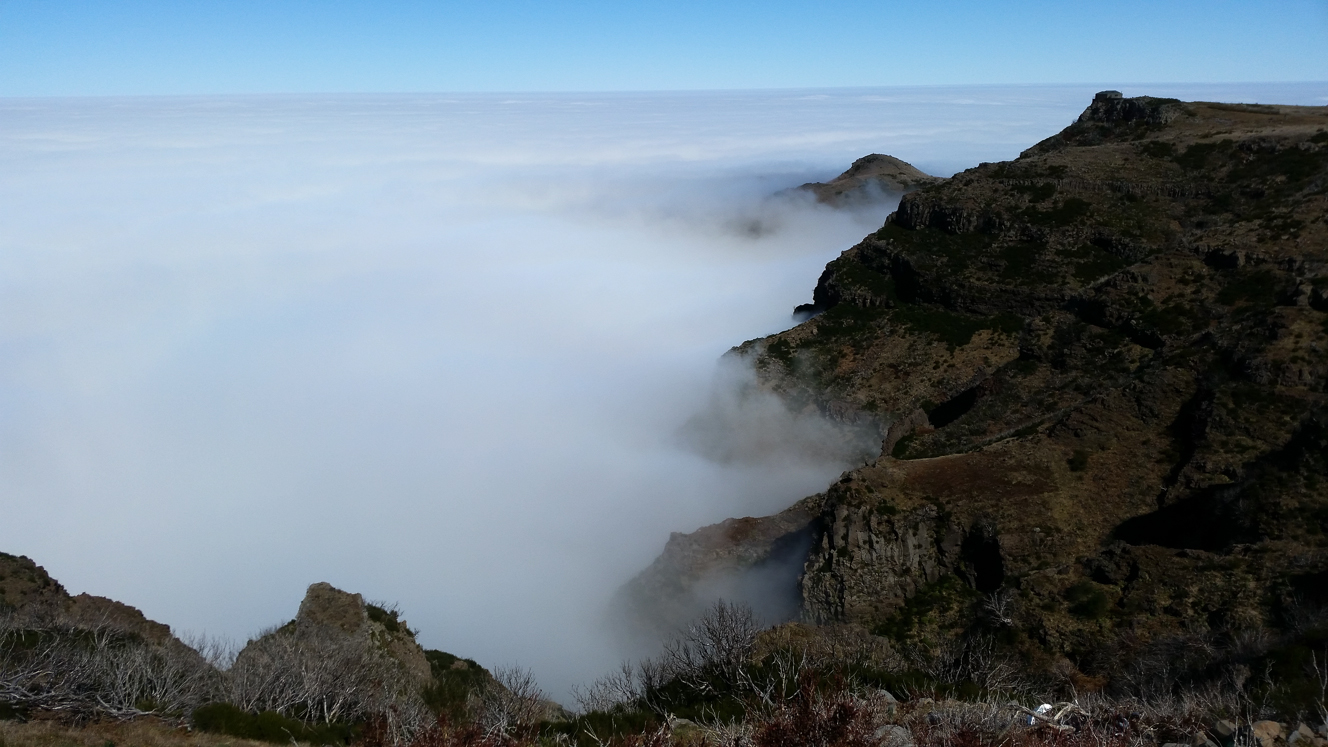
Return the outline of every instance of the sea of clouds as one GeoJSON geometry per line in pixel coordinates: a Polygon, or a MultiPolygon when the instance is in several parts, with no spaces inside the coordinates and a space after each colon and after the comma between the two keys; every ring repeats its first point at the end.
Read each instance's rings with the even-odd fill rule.
{"type": "MultiPolygon", "coordinates": [[[[768,514],[822,488],[848,464],[805,445],[818,425],[768,408],[737,422],[734,448],[699,450],[677,435],[686,422],[718,404],[733,409],[715,363],[730,346],[789,327],[792,306],[808,301],[822,265],[879,225],[891,205],[844,213],[773,193],[804,182],[831,178],[862,154],[889,153],[939,175],[1014,155],[1069,123],[1102,85],[577,95],[391,95],[186,98],[0,99],[0,550],[33,557],[71,590],[122,599],[175,628],[237,638],[292,617],[307,585],[318,580],[399,604],[425,644],[491,664],[523,663],[558,697],[617,662],[600,623],[611,592],[657,556],[669,534],[734,516],[768,514]]],[[[1125,93],[1323,105],[1328,85],[1126,87],[1125,93]]]]}

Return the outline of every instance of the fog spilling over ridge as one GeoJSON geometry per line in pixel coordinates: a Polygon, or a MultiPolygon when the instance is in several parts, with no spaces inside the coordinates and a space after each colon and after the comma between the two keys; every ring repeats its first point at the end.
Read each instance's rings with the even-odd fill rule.
{"type": "MultiPolygon", "coordinates": [[[[889,153],[939,176],[984,161],[1006,159],[1070,122],[1099,86],[649,94],[45,99],[0,99],[0,550],[32,556],[70,589],[122,599],[172,627],[241,638],[292,617],[307,584],[320,581],[400,604],[424,644],[492,664],[523,663],[558,697],[618,660],[599,625],[611,593],[658,554],[669,534],[734,516],[769,514],[825,487],[855,450],[824,449],[824,424],[763,399],[734,399],[743,374],[716,365],[731,345],[787,327],[826,262],[880,225],[891,205],[839,212],[778,191],[835,175],[867,152],[889,153]]],[[[1135,93],[1323,105],[1323,86],[1155,87],[1135,93]]]]}

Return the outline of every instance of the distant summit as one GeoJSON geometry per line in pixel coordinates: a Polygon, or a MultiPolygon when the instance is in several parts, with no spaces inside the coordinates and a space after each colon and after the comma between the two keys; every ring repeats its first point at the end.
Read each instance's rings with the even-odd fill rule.
{"type": "Polygon", "coordinates": [[[855,161],[846,171],[826,184],[818,182],[801,185],[798,189],[808,191],[814,194],[818,202],[837,207],[849,207],[874,201],[886,195],[902,195],[932,184],[943,182],[944,178],[928,175],[910,164],[892,156],[880,154],[870,154],[855,161]]]}

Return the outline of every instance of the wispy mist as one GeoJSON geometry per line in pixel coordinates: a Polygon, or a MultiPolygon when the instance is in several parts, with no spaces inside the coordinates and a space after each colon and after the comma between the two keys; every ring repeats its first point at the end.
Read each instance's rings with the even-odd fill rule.
{"type": "Polygon", "coordinates": [[[844,451],[814,454],[818,423],[763,401],[755,411],[716,384],[716,362],[731,345],[787,327],[792,306],[806,301],[823,264],[878,225],[890,207],[843,213],[772,193],[806,181],[831,178],[859,155],[883,151],[942,175],[983,160],[1007,159],[1077,116],[1095,87],[571,96],[384,96],[283,98],[0,100],[0,550],[31,555],[71,589],[125,600],[175,628],[243,637],[292,616],[307,584],[319,580],[400,604],[424,643],[490,664],[522,662],[558,695],[613,663],[617,654],[601,642],[599,620],[612,590],[651,561],[669,535],[731,516],[770,513],[820,489],[843,468],[844,451]],[[679,435],[688,422],[708,423],[709,447],[679,435]]]}

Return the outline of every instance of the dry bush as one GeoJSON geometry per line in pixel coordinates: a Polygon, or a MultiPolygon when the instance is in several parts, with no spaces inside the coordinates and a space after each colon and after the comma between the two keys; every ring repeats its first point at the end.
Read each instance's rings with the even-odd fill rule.
{"type": "Polygon", "coordinates": [[[572,691],[573,697],[582,712],[601,711],[606,712],[616,707],[631,704],[643,698],[647,692],[646,683],[650,678],[650,666],[643,669],[633,665],[630,661],[624,661],[618,670],[610,673],[594,681],[588,686],[573,686],[572,691]]]}
{"type": "Polygon", "coordinates": [[[1027,692],[1031,687],[1018,662],[1010,656],[1001,652],[993,639],[985,636],[967,636],[962,638],[944,639],[930,647],[914,649],[909,657],[914,668],[936,682],[953,686],[971,682],[983,690],[1008,694],[1027,692]]]}
{"type": "Polygon", "coordinates": [[[308,722],[329,724],[354,722],[378,715],[401,741],[431,722],[432,717],[400,663],[381,650],[368,636],[351,636],[319,627],[267,631],[244,649],[224,675],[224,700],[250,713],[272,711],[308,722]]]}
{"type": "Polygon", "coordinates": [[[383,714],[373,717],[367,722],[357,747],[509,747],[514,744],[503,735],[486,735],[476,724],[454,727],[444,718],[418,729],[406,743],[400,740],[383,714]]]}
{"type": "Polygon", "coordinates": [[[755,723],[751,720],[730,722],[721,722],[703,726],[701,744],[706,746],[713,745],[720,747],[751,747],[753,742],[755,723]]]}
{"type": "Polygon", "coordinates": [[[72,719],[87,719],[95,717],[130,718],[146,715],[182,716],[217,696],[221,683],[217,671],[196,652],[175,641],[151,643],[132,633],[108,627],[83,628],[55,619],[21,621],[11,616],[0,618],[0,701],[24,708],[63,714],[72,719]]]}
{"type": "Polygon", "coordinates": [[[755,727],[751,743],[756,747],[878,747],[880,740],[876,737],[873,714],[866,702],[853,696],[841,680],[824,686],[812,671],[806,670],[800,676],[796,695],[785,701],[755,727]]]}
{"type": "Polygon", "coordinates": [[[700,695],[743,693],[754,688],[749,669],[754,656],[759,629],[750,606],[720,600],[665,644],[660,656],[643,659],[636,663],[624,662],[618,670],[602,677],[586,687],[574,689],[573,695],[582,711],[609,711],[615,707],[641,704],[661,714],[668,710],[664,704],[651,702],[651,695],[672,681],[677,680],[690,690],[700,695]]]}
{"type": "Polygon", "coordinates": [[[759,630],[750,606],[720,600],[688,626],[680,636],[666,644],[660,659],[662,674],[668,679],[677,678],[699,692],[713,691],[719,686],[733,692],[744,683],[744,671],[751,659],[759,630]]]}
{"type": "Polygon", "coordinates": [[[501,737],[508,738],[529,737],[549,710],[547,696],[538,686],[533,675],[529,670],[518,667],[496,667],[492,673],[498,686],[485,688],[478,696],[475,723],[486,738],[495,739],[501,737]]]}
{"type": "Polygon", "coordinates": [[[1014,625],[1014,618],[1018,610],[1018,595],[1013,589],[1002,588],[984,597],[980,606],[980,611],[987,623],[998,628],[1007,628],[1014,625]]]}

